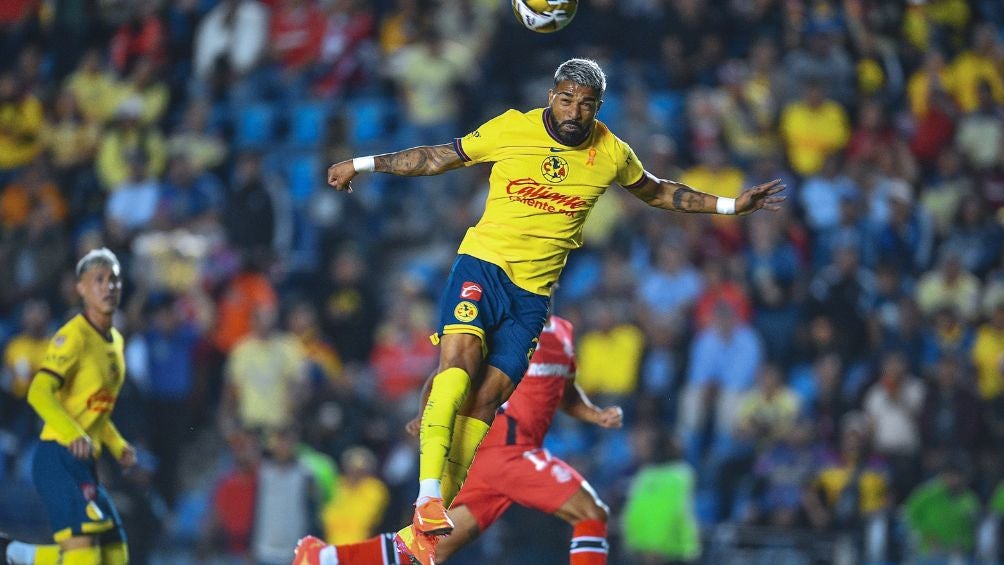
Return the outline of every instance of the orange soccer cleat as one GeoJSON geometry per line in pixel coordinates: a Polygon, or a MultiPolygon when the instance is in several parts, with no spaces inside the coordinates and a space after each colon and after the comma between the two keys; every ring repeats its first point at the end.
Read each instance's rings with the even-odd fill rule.
{"type": "Polygon", "coordinates": [[[409,561],[409,565],[435,565],[435,550],[437,543],[437,538],[415,533],[413,526],[407,526],[398,532],[394,539],[397,549],[407,557],[409,561]]]}
{"type": "Polygon", "coordinates": [[[454,524],[447,514],[442,498],[431,498],[416,507],[413,518],[413,524],[416,534],[423,534],[427,536],[438,536],[449,535],[454,530],[454,524]]]}
{"type": "Polygon", "coordinates": [[[322,540],[313,536],[306,536],[298,541],[294,554],[294,559],[292,565],[321,565],[320,552],[328,545],[322,540]]]}

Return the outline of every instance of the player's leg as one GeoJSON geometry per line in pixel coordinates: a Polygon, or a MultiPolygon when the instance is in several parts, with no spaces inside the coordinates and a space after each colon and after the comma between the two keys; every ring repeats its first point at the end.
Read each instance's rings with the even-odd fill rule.
{"type": "Polygon", "coordinates": [[[420,443],[420,455],[419,470],[420,488],[414,520],[415,528],[426,535],[439,535],[449,533],[452,527],[445,513],[440,484],[453,438],[455,419],[471,388],[471,375],[477,375],[483,356],[483,340],[478,336],[465,333],[443,334],[441,341],[440,372],[433,377],[428,400],[422,414],[419,437],[420,443]]]}
{"type": "Polygon", "coordinates": [[[102,563],[100,543],[96,536],[113,528],[115,523],[104,500],[100,497],[93,460],[77,459],[63,446],[51,441],[42,441],[36,448],[32,464],[32,476],[36,489],[46,508],[54,539],[58,544],[59,551],[52,545],[35,546],[31,562],[41,565],[60,562],[64,565],[97,565],[102,563]]]}
{"type": "Polygon", "coordinates": [[[128,549],[125,530],[119,515],[104,487],[99,486],[96,500],[105,515],[111,517],[114,527],[98,536],[98,542],[100,546],[103,565],[127,565],[129,561],[128,549]]]}
{"type": "Polygon", "coordinates": [[[43,545],[29,544],[13,540],[8,543],[4,555],[5,559],[2,563],[8,563],[12,565],[55,565],[59,564],[68,565],[101,565],[110,561],[103,561],[101,550],[96,538],[92,536],[74,536],[63,540],[57,545],[53,544],[43,545]]]}
{"type": "Polygon", "coordinates": [[[103,562],[100,545],[96,536],[76,536],[60,541],[61,555],[61,565],[102,565],[103,562]]]}
{"type": "Polygon", "coordinates": [[[512,393],[515,386],[512,380],[498,368],[488,365],[484,370],[481,378],[475,381],[475,387],[455,419],[454,434],[442,480],[442,492],[445,503],[448,507],[466,479],[468,471],[473,461],[479,445],[487,434],[496,412],[501,405],[512,393]]]}
{"type": "Polygon", "coordinates": [[[450,507],[449,514],[455,525],[454,533],[440,541],[436,550],[436,564],[445,563],[456,552],[477,539],[481,531],[474,515],[466,505],[450,507]]]}
{"type": "Polygon", "coordinates": [[[413,524],[422,533],[448,533],[450,528],[443,503],[440,484],[453,438],[455,418],[466,399],[475,379],[479,379],[483,361],[488,350],[488,330],[496,324],[497,302],[502,291],[494,288],[490,274],[485,269],[491,265],[472,257],[460,254],[452,267],[440,301],[439,323],[433,341],[440,346],[440,358],[436,376],[432,377],[419,428],[420,457],[419,464],[420,487],[413,524]]]}
{"type": "Polygon", "coordinates": [[[43,545],[25,543],[8,537],[0,532],[0,562],[12,565],[28,565],[32,564],[45,565],[54,565],[59,562],[60,552],[60,546],[55,544],[43,545]]]}
{"type": "Polygon", "coordinates": [[[605,565],[608,551],[607,532],[608,508],[598,497],[588,483],[583,482],[581,488],[559,508],[555,515],[573,525],[573,532],[570,547],[570,565],[605,565]]]}
{"type": "Polygon", "coordinates": [[[383,533],[361,542],[336,546],[326,544],[321,540],[313,536],[308,536],[300,540],[295,551],[293,565],[409,565],[408,557],[397,549],[394,542],[396,533],[383,533]]]}

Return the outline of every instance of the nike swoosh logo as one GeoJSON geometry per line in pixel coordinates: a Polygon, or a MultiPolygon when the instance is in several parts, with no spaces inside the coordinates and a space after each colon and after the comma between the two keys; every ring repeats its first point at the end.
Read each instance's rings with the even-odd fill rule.
{"type": "Polygon", "coordinates": [[[563,152],[568,151],[568,149],[564,149],[552,147],[550,149],[551,152],[563,152]]]}

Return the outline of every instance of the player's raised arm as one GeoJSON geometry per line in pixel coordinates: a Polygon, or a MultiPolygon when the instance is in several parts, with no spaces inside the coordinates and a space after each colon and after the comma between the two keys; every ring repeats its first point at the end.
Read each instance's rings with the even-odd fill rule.
{"type": "Polygon", "coordinates": [[[641,180],[633,186],[628,187],[628,191],[651,206],[668,210],[689,213],[713,213],[729,215],[746,215],[762,208],[773,211],[779,210],[785,196],[777,196],[785,187],[779,178],[753,187],[744,191],[738,198],[725,198],[702,192],[678,182],[658,178],[646,171],[641,180]]]}
{"type": "Polygon", "coordinates": [[[356,158],[331,165],[327,170],[327,183],[337,190],[352,192],[351,181],[359,172],[380,172],[403,176],[425,176],[436,175],[462,166],[463,162],[452,143],[433,146],[420,146],[392,153],[356,158]]]}
{"type": "Polygon", "coordinates": [[[600,408],[592,403],[586,394],[573,379],[569,379],[566,384],[561,406],[562,410],[569,415],[579,420],[598,425],[604,428],[620,428],[623,423],[623,411],[618,405],[605,408],[600,408]]]}

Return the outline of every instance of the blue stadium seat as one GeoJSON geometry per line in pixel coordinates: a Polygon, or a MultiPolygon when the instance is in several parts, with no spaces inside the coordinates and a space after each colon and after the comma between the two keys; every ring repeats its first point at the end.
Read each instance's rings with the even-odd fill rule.
{"type": "Polygon", "coordinates": [[[274,141],[276,121],[276,112],[270,104],[252,104],[238,109],[237,114],[235,137],[235,143],[240,149],[261,148],[274,141]]]}
{"type": "Polygon", "coordinates": [[[299,205],[307,201],[317,187],[321,186],[325,181],[325,170],[317,155],[310,153],[289,155],[284,161],[284,170],[288,185],[290,196],[295,204],[299,205]]]}
{"type": "Polygon", "coordinates": [[[603,97],[603,102],[597,117],[613,131],[615,132],[619,130],[619,126],[623,118],[624,110],[623,97],[618,93],[607,91],[603,97]]]}
{"type": "Polygon", "coordinates": [[[355,146],[377,143],[387,132],[386,122],[390,112],[390,104],[383,97],[368,97],[354,100],[348,104],[346,111],[348,122],[348,135],[350,143],[355,146]]]}
{"type": "Polygon", "coordinates": [[[679,133],[681,125],[684,106],[684,100],[682,95],[673,91],[658,91],[650,93],[648,105],[648,111],[652,121],[665,127],[668,134],[672,136],[679,133]]]}
{"type": "Polygon", "coordinates": [[[292,107],[289,114],[289,130],[287,142],[290,146],[297,148],[315,148],[323,142],[327,123],[328,109],[326,105],[316,102],[299,102],[292,107]]]}

